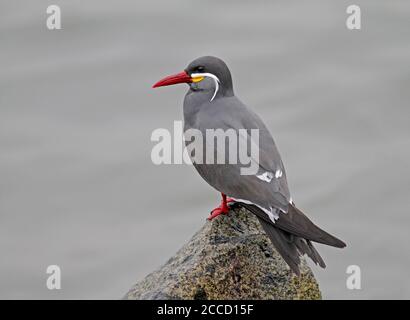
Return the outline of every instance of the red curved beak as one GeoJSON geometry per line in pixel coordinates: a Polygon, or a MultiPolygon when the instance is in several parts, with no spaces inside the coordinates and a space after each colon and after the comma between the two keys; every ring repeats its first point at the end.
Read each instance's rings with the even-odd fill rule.
{"type": "Polygon", "coordinates": [[[168,76],[162,79],[153,85],[153,88],[172,85],[182,83],[188,83],[192,82],[192,78],[184,71],[174,75],[168,76]]]}

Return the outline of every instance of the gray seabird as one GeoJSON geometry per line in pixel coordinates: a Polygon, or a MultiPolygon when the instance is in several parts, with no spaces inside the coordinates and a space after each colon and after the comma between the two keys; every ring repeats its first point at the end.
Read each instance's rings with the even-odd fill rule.
{"type": "MultiPolygon", "coordinates": [[[[222,200],[221,205],[212,211],[209,220],[221,214],[227,214],[229,210],[228,203],[238,203],[256,215],[273,244],[292,270],[299,276],[300,256],[306,254],[318,265],[325,269],[325,263],[317,251],[313,246],[312,241],[340,248],[346,247],[345,243],[316,226],[297,208],[292,200],[288,187],[285,170],[279,153],[272,137],[262,120],[236,97],[233,90],[231,74],[226,64],[217,57],[205,56],[192,61],[183,72],[164,78],[155,84],[153,88],[181,83],[188,83],[189,89],[184,100],[184,131],[191,129],[196,129],[203,133],[205,138],[207,129],[234,129],[259,130],[259,150],[258,173],[251,175],[242,175],[240,164],[217,164],[197,163],[192,159],[195,167],[204,180],[222,194],[222,200]]],[[[215,148],[215,154],[227,149],[215,148]]]]}

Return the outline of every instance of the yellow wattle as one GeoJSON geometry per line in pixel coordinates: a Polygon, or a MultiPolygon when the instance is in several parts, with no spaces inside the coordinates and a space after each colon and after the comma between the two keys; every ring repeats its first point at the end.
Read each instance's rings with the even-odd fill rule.
{"type": "Polygon", "coordinates": [[[202,81],[204,78],[205,77],[194,77],[193,79],[192,77],[192,82],[194,82],[194,83],[202,81]]]}

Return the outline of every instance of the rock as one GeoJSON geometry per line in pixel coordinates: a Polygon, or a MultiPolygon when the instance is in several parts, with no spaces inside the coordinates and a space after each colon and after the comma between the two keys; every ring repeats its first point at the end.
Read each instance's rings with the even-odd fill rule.
{"type": "Polygon", "coordinates": [[[301,277],[295,276],[281,257],[274,248],[269,239],[265,234],[257,218],[244,208],[233,208],[227,216],[220,216],[205,224],[193,237],[188,243],[184,246],[158,270],[150,274],[144,279],[133,286],[123,299],[271,299],[321,299],[321,294],[317,283],[306,261],[302,258],[301,277]]]}

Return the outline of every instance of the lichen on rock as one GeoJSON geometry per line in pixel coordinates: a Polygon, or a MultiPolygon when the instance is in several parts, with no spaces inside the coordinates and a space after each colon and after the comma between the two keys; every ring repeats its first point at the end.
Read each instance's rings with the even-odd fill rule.
{"type": "Polygon", "coordinates": [[[124,298],[129,299],[273,299],[321,299],[321,293],[312,272],[303,258],[301,265],[301,277],[294,275],[266,236],[257,218],[245,209],[237,207],[231,210],[228,216],[220,216],[205,224],[180,250],[159,269],[153,272],[132,287],[124,298]]]}

